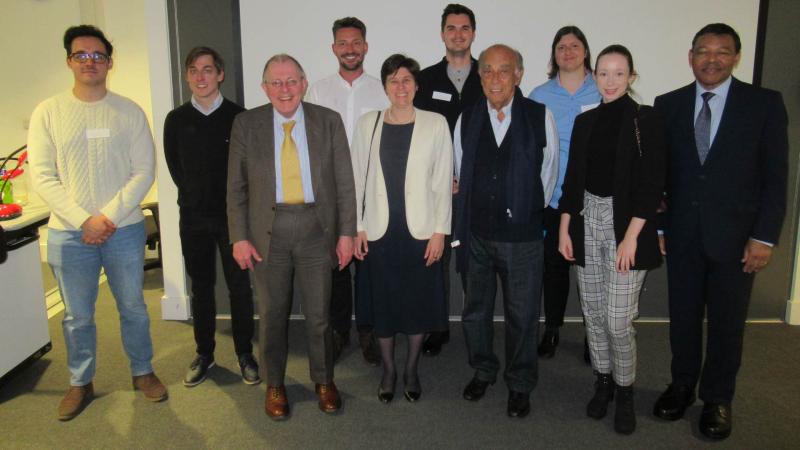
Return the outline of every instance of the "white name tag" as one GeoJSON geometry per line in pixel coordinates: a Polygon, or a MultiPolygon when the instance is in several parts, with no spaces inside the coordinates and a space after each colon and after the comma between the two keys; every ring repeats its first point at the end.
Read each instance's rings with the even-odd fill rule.
{"type": "Polygon", "coordinates": [[[106,138],[110,137],[110,129],[106,128],[102,128],[100,129],[87,129],[86,132],[87,139],[91,139],[106,138]]]}
{"type": "Polygon", "coordinates": [[[437,91],[433,91],[432,96],[433,99],[435,99],[449,102],[452,98],[452,94],[437,91]]]}
{"type": "Polygon", "coordinates": [[[593,109],[599,106],[600,103],[593,103],[595,104],[583,105],[581,107],[581,112],[585,112],[589,110],[593,109]]]}

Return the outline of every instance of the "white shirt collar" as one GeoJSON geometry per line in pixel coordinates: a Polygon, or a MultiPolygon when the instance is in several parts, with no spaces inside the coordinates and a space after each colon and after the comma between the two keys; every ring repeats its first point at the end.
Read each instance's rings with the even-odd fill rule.
{"type": "Polygon", "coordinates": [[[203,114],[207,116],[211,114],[220,107],[223,101],[223,97],[219,91],[217,96],[212,103],[212,105],[207,112],[200,103],[196,99],[193,94],[191,98],[191,102],[195,109],[196,109],[203,114]]]}

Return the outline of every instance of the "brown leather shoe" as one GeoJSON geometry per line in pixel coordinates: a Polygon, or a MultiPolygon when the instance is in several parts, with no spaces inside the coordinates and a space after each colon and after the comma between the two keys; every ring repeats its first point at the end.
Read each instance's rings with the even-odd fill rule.
{"type": "Polygon", "coordinates": [[[338,391],[334,383],[332,382],[328,384],[316,384],[315,389],[320,401],[318,403],[320,410],[326,413],[336,413],[342,408],[342,401],[338,391]]]}
{"type": "Polygon", "coordinates": [[[58,419],[62,421],[67,421],[72,419],[78,415],[91,401],[93,397],[93,384],[91,382],[83,386],[71,386],[65,396],[61,401],[58,407],[58,419]]]}
{"type": "Polygon", "coordinates": [[[168,395],[166,387],[163,384],[153,372],[139,376],[134,376],[132,379],[134,390],[138,390],[142,391],[146,399],[153,402],[159,402],[167,399],[168,395]]]}
{"type": "Polygon", "coordinates": [[[268,386],[265,401],[265,413],[273,420],[278,421],[288,419],[289,411],[288,401],[284,385],[277,387],[268,386]]]}

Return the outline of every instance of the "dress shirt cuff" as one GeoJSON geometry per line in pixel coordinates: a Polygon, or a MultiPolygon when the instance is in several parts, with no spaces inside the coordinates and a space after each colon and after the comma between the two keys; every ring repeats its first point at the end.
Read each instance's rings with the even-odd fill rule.
{"type": "Polygon", "coordinates": [[[766,245],[771,248],[775,246],[775,244],[770,242],[764,241],[751,237],[750,239],[756,242],[762,243],[762,244],[766,245]]]}

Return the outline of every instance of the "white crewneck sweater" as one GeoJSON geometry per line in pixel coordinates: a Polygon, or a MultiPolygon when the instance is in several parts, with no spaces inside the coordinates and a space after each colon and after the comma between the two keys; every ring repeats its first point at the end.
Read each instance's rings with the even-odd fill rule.
{"type": "Polygon", "coordinates": [[[154,180],[154,148],[152,136],[145,115],[139,106],[131,100],[109,91],[103,99],[95,102],[82,102],[69,91],[53,97],[39,104],[32,114],[28,137],[28,147],[32,184],[35,190],[51,209],[49,227],[61,230],[80,230],[81,225],[92,215],[105,214],[118,228],[139,222],[144,218],[139,206],[154,180]]]}

